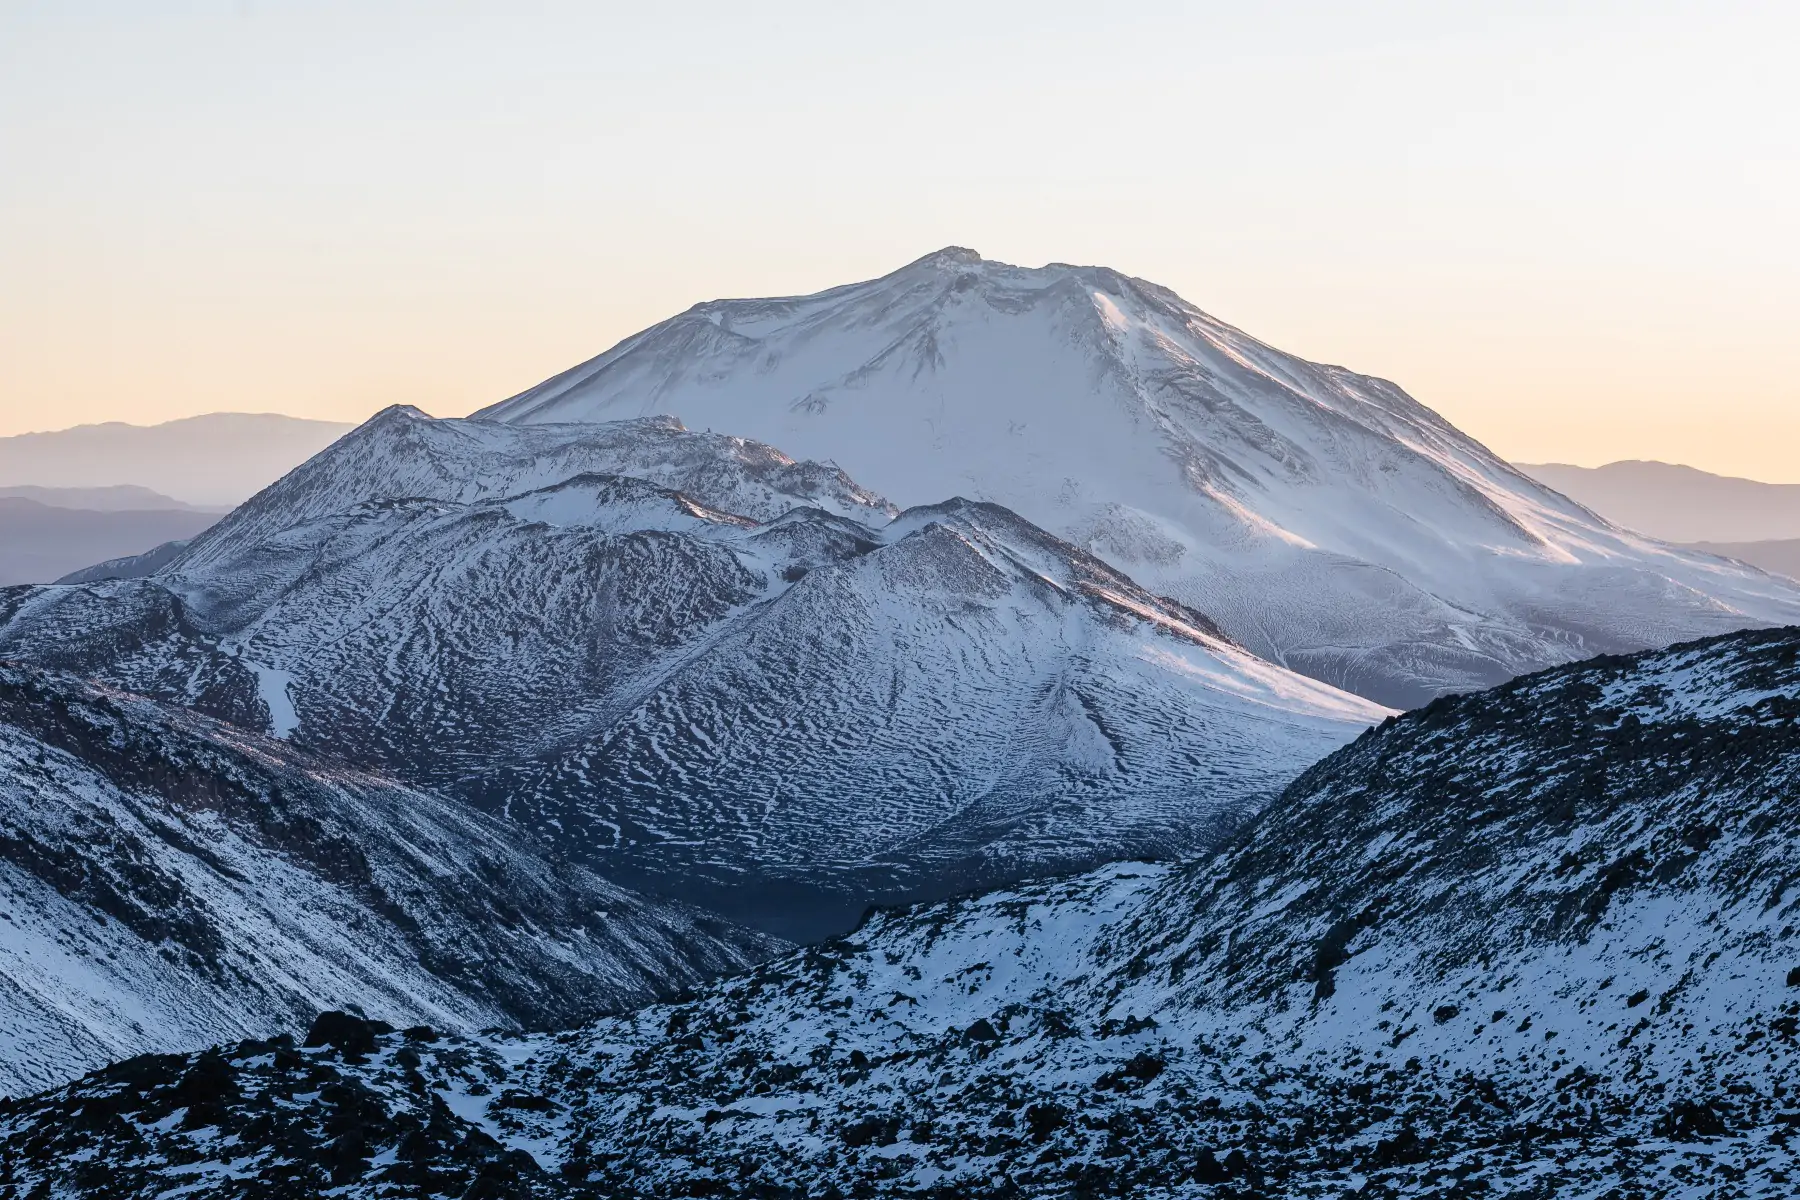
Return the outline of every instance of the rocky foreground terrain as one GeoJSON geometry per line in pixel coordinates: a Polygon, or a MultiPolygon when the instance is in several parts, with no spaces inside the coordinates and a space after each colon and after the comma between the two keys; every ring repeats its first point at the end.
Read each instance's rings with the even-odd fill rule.
{"type": "Polygon", "coordinates": [[[466,1037],[329,1015],[290,1038],[230,1043],[198,1055],[136,1058],[3,1110],[4,1183],[19,1195],[359,1196],[1132,1197],[1788,1197],[1800,1190],[1794,1135],[1800,1128],[1800,844],[1800,630],[1753,633],[1557,669],[1389,720],[1305,774],[1219,854],[1175,866],[1114,865],[1083,876],[875,914],[853,933],[653,1006],[554,1035],[466,1037]]]}

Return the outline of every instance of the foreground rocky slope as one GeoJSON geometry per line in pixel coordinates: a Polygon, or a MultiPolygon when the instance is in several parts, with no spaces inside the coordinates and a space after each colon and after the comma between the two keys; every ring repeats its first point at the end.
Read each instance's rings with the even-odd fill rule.
{"type": "Polygon", "coordinates": [[[323,761],[269,740],[61,676],[0,664],[0,1094],[34,1091],[115,1058],[276,1032],[348,1003],[398,1022],[433,1021],[446,1028],[551,1027],[638,1005],[765,956],[778,947],[767,938],[633,895],[551,855],[510,828],[451,801],[323,761]]]}
{"type": "Polygon", "coordinates": [[[1800,1186],[1800,950],[1793,889],[1800,853],[1800,631],[1782,630],[1563,668],[1393,720],[1308,772],[1224,853],[1183,866],[1116,866],[1066,880],[877,914],[854,933],[665,1004],[554,1036],[465,1039],[328,1021],[304,1047],[251,1042],[206,1055],[131,1062],[9,1108],[0,1127],[16,1187],[147,1196],[179,1183],[196,1196],[236,1195],[260,1185],[345,1189],[342,1194],[617,1196],[1214,1196],[1785,1197],[1800,1186]]]}
{"type": "Polygon", "coordinates": [[[913,899],[1141,854],[1166,854],[1209,847],[1231,822],[1386,711],[1255,658],[1222,636],[1205,616],[1152,595],[1103,563],[996,506],[953,501],[898,514],[837,472],[734,438],[688,432],[668,420],[521,430],[389,411],[233,514],[151,578],[0,593],[0,651],[155,695],[458,796],[519,823],[618,881],[672,892],[803,938],[847,929],[871,899],[913,899]]]}
{"type": "Polygon", "coordinates": [[[1800,587],[1709,556],[1675,549],[1618,528],[1512,467],[1391,382],[1291,356],[1203,312],[1166,288],[1103,268],[1057,264],[1029,270],[949,247],[883,277],[801,297],[703,302],[478,415],[519,426],[664,414],[762,439],[803,457],[828,458],[904,506],[960,495],[997,503],[1101,557],[1154,591],[1208,613],[1236,640],[1267,659],[1397,708],[1598,653],[1634,650],[1745,627],[1800,621],[1800,587]]]}

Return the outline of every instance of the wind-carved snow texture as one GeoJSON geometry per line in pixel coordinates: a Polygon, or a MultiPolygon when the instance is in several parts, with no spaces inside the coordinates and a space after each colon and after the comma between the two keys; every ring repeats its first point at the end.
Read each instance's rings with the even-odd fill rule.
{"type": "Polygon", "coordinates": [[[1535,1196],[1792,1196],[1800,1176],[1792,1141],[1800,1114],[1800,942],[1795,929],[1796,783],[1800,783],[1800,631],[1780,629],[1564,668],[1397,717],[1312,768],[1219,855],[1182,865],[1112,865],[1083,876],[872,915],[857,931],[666,1003],[567,1033],[469,1040],[341,1022],[317,1032],[315,1050],[253,1042],[203,1057],[131,1062],[7,1111],[1,1127],[18,1186],[73,1186],[93,1161],[120,1195],[153,1195],[180,1179],[197,1196],[229,1195],[249,1177],[373,1197],[403,1183],[456,1195],[484,1176],[532,1196],[1535,1196]]]}
{"type": "Polygon", "coordinates": [[[450,1029],[557,1026],[647,1002],[777,950],[772,940],[669,905],[654,904],[549,856],[506,825],[435,796],[319,760],[238,730],[56,675],[0,665],[0,1095],[35,1091],[117,1058],[275,1033],[345,1004],[397,1022],[431,1021],[450,1029]]]}
{"type": "Polygon", "coordinates": [[[7,1110],[0,1122],[15,1185],[118,1195],[236,1196],[248,1179],[371,1197],[401,1185],[457,1196],[484,1178],[526,1196],[1339,1197],[1790,1197],[1800,1183],[1800,943],[1794,924],[1800,766],[1800,630],[1743,634],[1633,659],[1584,663],[1433,705],[1381,726],[1309,771],[1219,855],[1180,866],[1117,864],[1084,876],[876,914],[853,934],[774,961],[688,997],[556,1035],[467,1039],[325,1021],[307,1049],[257,1042],[202,1056],[130,1062],[7,1110]]]}
{"type": "Polygon", "coordinates": [[[0,593],[0,653],[98,677],[453,794],[527,826],[617,881],[717,907],[785,934],[809,938],[849,927],[870,901],[919,898],[1127,857],[1196,851],[1386,710],[1256,658],[1222,636],[1204,615],[1152,595],[1112,568],[996,506],[957,500],[899,513],[837,471],[660,419],[611,426],[521,427],[431,419],[399,408],[385,413],[227,518],[154,578],[0,593]]]}
{"type": "Polygon", "coordinates": [[[480,415],[521,426],[669,413],[840,464],[860,481],[909,506],[961,495],[997,503],[1101,557],[1151,589],[1209,614],[1235,639],[1262,657],[1401,709],[1544,666],[1747,627],[1800,622],[1800,588],[1741,564],[1670,547],[1618,528],[1512,468],[1391,383],[1289,356],[1203,313],[1165,288],[1106,269],[1068,266],[1022,269],[949,248],[880,279],[793,299],[715,301],[697,306],[480,415]]]}

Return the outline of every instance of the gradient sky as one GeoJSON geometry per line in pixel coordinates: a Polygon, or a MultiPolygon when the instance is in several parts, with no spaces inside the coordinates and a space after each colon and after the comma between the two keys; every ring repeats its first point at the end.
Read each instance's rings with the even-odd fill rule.
{"type": "Polygon", "coordinates": [[[1590,463],[1645,456],[1776,481],[1800,481],[1800,3],[1777,3],[1330,3],[787,3],[179,3],[0,2],[0,435],[111,418],[143,423],[226,408],[356,420],[393,401],[452,416],[507,396],[702,298],[803,292],[882,273],[948,243],[1017,263],[1098,262],[1169,285],[1200,306],[1284,349],[1391,378],[1508,457],[1590,463]]]}

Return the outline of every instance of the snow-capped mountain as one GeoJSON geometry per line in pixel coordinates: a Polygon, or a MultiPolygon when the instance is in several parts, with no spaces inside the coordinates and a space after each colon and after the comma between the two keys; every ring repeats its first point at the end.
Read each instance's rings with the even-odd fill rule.
{"type": "Polygon", "coordinates": [[[321,760],[258,736],[54,674],[0,664],[0,1095],[33,1092],[120,1057],[272,1034],[346,1003],[402,1024],[427,1021],[454,1029],[555,1026],[641,1004],[776,951],[779,942],[670,905],[650,903],[548,853],[508,826],[449,800],[321,760]]]}
{"type": "Polygon", "coordinates": [[[1127,856],[1198,850],[1319,757],[1387,714],[1376,706],[1255,658],[1219,634],[1205,616],[1152,595],[1100,561],[993,505],[954,501],[899,513],[837,472],[735,438],[687,432],[671,421],[519,428],[390,411],[245,505],[151,578],[0,594],[0,652],[110,681],[451,793],[529,826],[614,879],[714,905],[799,936],[848,927],[871,899],[919,897],[1127,856]]]}
{"type": "Polygon", "coordinates": [[[1744,627],[1800,621],[1800,588],[1739,564],[1669,547],[1617,528],[1511,467],[1391,383],[1289,356],[1203,313],[1167,289],[1107,269],[1058,265],[1025,270],[948,248],[882,278],[802,298],[705,302],[479,415],[521,426],[666,413],[765,440],[800,456],[832,461],[904,506],[960,495],[1001,504],[1122,569],[1150,589],[1206,612],[1253,653],[1398,708],[1595,653],[1639,649],[1744,627]]]}
{"type": "Polygon", "coordinates": [[[1312,769],[1220,854],[1181,866],[1117,864],[1084,876],[876,914],[855,933],[708,986],[689,998],[553,1035],[467,1039],[387,1032],[346,1018],[320,1023],[305,1049],[265,1042],[119,1066],[6,1111],[0,1129],[17,1186],[80,1190],[97,1162],[121,1195],[237,1195],[249,1177],[373,1197],[402,1184],[461,1195],[483,1178],[509,1180],[522,1196],[1299,1197],[1791,1196],[1800,1177],[1800,953],[1793,866],[1800,848],[1800,631],[1781,629],[1562,668],[1394,719],[1312,769]]]}

